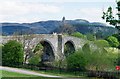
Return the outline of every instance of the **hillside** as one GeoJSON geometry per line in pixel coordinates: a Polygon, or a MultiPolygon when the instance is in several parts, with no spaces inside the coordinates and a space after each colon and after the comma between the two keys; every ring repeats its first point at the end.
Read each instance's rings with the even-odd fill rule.
{"type": "MultiPolygon", "coordinates": [[[[37,34],[47,34],[55,32],[58,32],[56,31],[60,29],[59,28],[62,23],[62,21],[52,20],[48,20],[50,21],[43,21],[31,23],[2,23],[2,34],[5,35],[11,35],[16,32],[17,32],[21,33],[26,32],[30,30],[31,30],[32,33],[37,34]]],[[[117,32],[117,29],[114,28],[106,25],[106,24],[101,23],[97,22],[90,23],[89,21],[81,19],[77,19],[75,20],[66,20],[65,22],[71,25],[75,28],[75,30],[80,32],[84,34],[92,33],[97,34],[105,35],[106,36],[114,34],[117,32]]]]}

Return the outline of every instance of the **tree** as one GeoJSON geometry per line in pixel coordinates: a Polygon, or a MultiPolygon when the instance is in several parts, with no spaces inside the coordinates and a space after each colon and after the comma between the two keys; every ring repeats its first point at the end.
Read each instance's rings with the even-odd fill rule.
{"type": "Polygon", "coordinates": [[[86,36],[88,40],[92,41],[96,40],[96,36],[93,34],[87,34],[86,36]]]}
{"type": "Polygon", "coordinates": [[[109,36],[106,40],[108,41],[110,46],[113,47],[118,47],[119,45],[118,39],[117,38],[113,36],[109,36]]]}
{"type": "Polygon", "coordinates": [[[4,65],[11,66],[17,63],[23,63],[24,58],[24,54],[22,44],[21,44],[18,42],[14,40],[11,40],[3,46],[2,51],[2,64],[4,65]]]}
{"type": "Polygon", "coordinates": [[[94,41],[95,44],[100,47],[108,47],[109,45],[108,41],[104,40],[98,40],[94,41]]]}
{"type": "Polygon", "coordinates": [[[63,17],[62,22],[59,28],[58,29],[58,33],[60,33],[64,34],[65,33],[70,35],[71,34],[75,31],[75,29],[72,25],[68,24],[65,20],[65,17],[63,17]]]}
{"type": "Polygon", "coordinates": [[[42,53],[43,46],[41,44],[37,44],[37,46],[35,48],[33,52],[34,52],[33,56],[29,58],[29,64],[39,65],[42,59],[42,56],[43,52],[42,53]]]}
{"type": "Polygon", "coordinates": [[[34,36],[32,33],[32,30],[28,30],[28,31],[23,33],[23,35],[21,32],[22,36],[22,40],[23,48],[25,53],[24,54],[24,63],[27,63],[29,58],[33,56],[34,52],[32,51],[35,50],[31,48],[31,41],[33,40],[34,36]]]}
{"type": "Polygon", "coordinates": [[[85,69],[85,67],[87,63],[86,59],[85,59],[82,51],[81,51],[74,53],[70,55],[67,59],[67,68],[70,70],[79,70],[84,71],[85,69]]]}
{"type": "MultiPolygon", "coordinates": [[[[112,12],[112,8],[110,6],[107,11],[108,12],[103,12],[103,17],[101,17],[107,21],[105,22],[109,22],[111,25],[115,25],[119,32],[119,33],[118,33],[120,37],[120,12],[119,14],[118,12],[118,17],[119,19],[117,20],[113,17],[112,12]]],[[[120,0],[118,0],[117,3],[117,8],[119,12],[120,10],[120,0]]],[[[120,61],[119,53],[118,54],[118,65],[120,61]]],[[[119,48],[120,48],[120,47],[119,46],[119,48]]]]}
{"type": "Polygon", "coordinates": [[[31,28],[30,30],[20,31],[14,33],[12,38],[18,41],[21,41],[23,46],[24,54],[24,63],[28,63],[28,59],[33,56],[34,53],[32,48],[31,47],[31,42],[34,36],[33,34],[33,30],[31,28]],[[21,36],[20,37],[20,35],[21,35],[21,36]]]}
{"type": "Polygon", "coordinates": [[[113,34],[115,35],[111,35],[117,38],[119,43],[118,49],[119,48],[120,50],[120,35],[118,34],[113,34]]]}
{"type": "Polygon", "coordinates": [[[75,32],[70,35],[76,37],[81,38],[86,38],[86,36],[79,32],[75,32]]]}
{"type": "MultiPolygon", "coordinates": [[[[120,27],[116,24],[120,23],[120,20],[115,19],[113,16],[113,14],[112,7],[108,7],[108,9],[105,13],[104,11],[103,14],[102,19],[107,20],[105,21],[110,23],[108,24],[115,25],[118,30],[120,31],[120,27]]],[[[117,2],[118,8],[117,6],[119,12],[120,10],[120,1],[117,2]]],[[[118,13],[119,17],[120,19],[120,15],[118,13]]]]}
{"type": "Polygon", "coordinates": [[[87,43],[82,47],[82,49],[84,52],[85,53],[91,52],[90,45],[91,44],[87,43]]]}
{"type": "Polygon", "coordinates": [[[29,64],[38,65],[39,65],[40,61],[40,56],[37,54],[36,54],[29,59],[29,64]]]}

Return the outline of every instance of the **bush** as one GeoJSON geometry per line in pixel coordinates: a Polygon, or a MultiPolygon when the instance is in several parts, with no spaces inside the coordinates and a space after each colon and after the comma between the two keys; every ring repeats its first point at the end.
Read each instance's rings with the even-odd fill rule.
{"type": "Polygon", "coordinates": [[[85,59],[82,51],[77,51],[79,52],[74,53],[67,58],[67,68],[70,70],[81,70],[81,71],[85,70],[85,65],[86,67],[87,61],[85,59]]]}
{"type": "Polygon", "coordinates": [[[39,55],[35,55],[29,59],[29,64],[38,65],[39,65],[40,61],[40,56],[39,55]]]}
{"type": "Polygon", "coordinates": [[[86,57],[88,62],[86,68],[90,70],[95,70],[98,71],[96,70],[101,71],[109,71],[114,69],[114,63],[116,60],[115,61],[116,57],[114,56],[117,56],[111,53],[101,52],[100,49],[97,50],[94,52],[89,53],[85,54],[89,56],[88,57],[84,56],[86,57]]]}
{"type": "Polygon", "coordinates": [[[34,52],[33,56],[30,58],[29,58],[28,62],[29,60],[29,64],[38,65],[39,65],[42,59],[42,56],[43,52],[42,51],[43,47],[40,43],[38,44],[37,44],[33,52],[34,52]]]}
{"type": "Polygon", "coordinates": [[[91,51],[89,43],[86,43],[82,48],[82,49],[84,52],[84,53],[88,52],[92,52],[91,51]]]}
{"type": "Polygon", "coordinates": [[[92,41],[96,40],[96,36],[93,34],[86,34],[87,39],[91,41],[92,41]]]}
{"type": "Polygon", "coordinates": [[[11,66],[17,63],[23,63],[24,58],[24,54],[22,44],[21,44],[18,42],[14,40],[12,40],[10,41],[3,46],[2,51],[2,64],[5,65],[11,66]]]}
{"type": "Polygon", "coordinates": [[[118,39],[117,38],[113,36],[109,36],[106,40],[108,41],[111,47],[118,47],[119,45],[118,39]]]}
{"type": "Polygon", "coordinates": [[[109,47],[109,45],[108,41],[104,40],[98,40],[94,41],[95,44],[100,47],[109,47]]]}
{"type": "Polygon", "coordinates": [[[85,38],[87,37],[79,32],[73,32],[75,33],[71,34],[72,36],[80,38],[85,38]]]}

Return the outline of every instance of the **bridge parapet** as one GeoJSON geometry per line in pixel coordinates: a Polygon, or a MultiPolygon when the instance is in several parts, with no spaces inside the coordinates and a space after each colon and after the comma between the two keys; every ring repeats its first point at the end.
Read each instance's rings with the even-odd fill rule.
{"type": "Polygon", "coordinates": [[[71,36],[64,35],[58,34],[37,34],[33,35],[28,35],[14,36],[4,36],[2,37],[2,41],[0,41],[1,44],[5,44],[6,43],[10,40],[15,40],[20,41],[23,45],[24,43],[27,48],[27,43],[30,42],[29,46],[30,46],[31,49],[34,49],[37,45],[38,44],[44,41],[48,43],[51,47],[55,56],[55,60],[56,60],[60,59],[63,54],[64,56],[64,49],[65,43],[69,41],[70,43],[71,41],[71,45],[72,43],[75,49],[76,50],[80,48],[82,48],[82,47],[86,42],[86,40],[71,36]]]}

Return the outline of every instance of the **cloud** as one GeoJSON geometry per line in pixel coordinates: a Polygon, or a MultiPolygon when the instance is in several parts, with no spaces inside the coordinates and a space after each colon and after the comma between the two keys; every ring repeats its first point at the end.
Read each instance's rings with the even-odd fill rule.
{"type": "MultiPolygon", "coordinates": [[[[13,1],[20,2],[18,1],[27,2],[115,2],[115,0],[11,0],[13,1]]],[[[10,0],[4,0],[7,1],[12,1],[10,0]]]]}
{"type": "Polygon", "coordinates": [[[79,14],[81,18],[86,19],[90,21],[98,21],[103,19],[101,19],[102,15],[102,9],[100,8],[93,8],[89,7],[91,8],[87,7],[89,8],[83,8],[76,10],[76,14],[79,14]]]}
{"type": "Polygon", "coordinates": [[[9,13],[14,14],[23,14],[33,12],[37,12],[42,13],[46,12],[51,13],[56,13],[60,11],[60,8],[56,6],[52,5],[37,3],[23,3],[9,2],[3,2],[5,3],[1,3],[0,7],[0,11],[4,14],[7,14],[8,16],[9,13]]]}
{"type": "Polygon", "coordinates": [[[29,3],[20,2],[4,1],[5,2],[1,2],[0,5],[0,18],[4,20],[9,18],[12,17],[10,18],[18,17],[19,18],[21,16],[28,15],[32,15],[44,13],[55,14],[53,13],[58,13],[62,10],[60,8],[51,4],[41,3],[35,3],[31,2],[33,3],[29,2],[31,3],[27,2],[29,3]]]}

